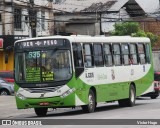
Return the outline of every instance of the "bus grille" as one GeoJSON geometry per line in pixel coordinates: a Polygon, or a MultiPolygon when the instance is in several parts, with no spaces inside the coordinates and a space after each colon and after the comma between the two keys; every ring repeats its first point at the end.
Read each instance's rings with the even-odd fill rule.
{"type": "Polygon", "coordinates": [[[31,93],[41,93],[54,92],[63,86],[58,86],[56,87],[52,87],[38,88],[24,88],[24,90],[29,91],[31,93]]]}

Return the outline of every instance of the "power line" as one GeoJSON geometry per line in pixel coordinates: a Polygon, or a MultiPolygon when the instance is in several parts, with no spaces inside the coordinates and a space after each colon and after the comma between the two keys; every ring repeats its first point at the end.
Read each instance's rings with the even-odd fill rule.
{"type": "MultiPolygon", "coordinates": [[[[50,10],[55,11],[55,10],[58,11],[64,12],[67,13],[71,13],[67,11],[66,11],[53,8],[50,8],[46,6],[42,6],[35,4],[33,4],[34,8],[37,8],[35,7],[39,8],[43,9],[41,8],[50,10]]],[[[30,3],[29,2],[25,2],[20,0],[16,0],[14,1],[18,1],[22,3],[28,4],[27,8],[30,8],[30,5],[29,7],[30,3]]],[[[16,5],[18,5],[17,3],[16,5]]],[[[21,5],[20,4],[20,6],[21,6],[21,5]]]]}
{"type": "MultiPolygon", "coordinates": [[[[68,13],[72,14],[77,13],[84,13],[82,11],[72,12],[62,10],[54,8],[50,8],[46,6],[42,6],[35,4],[33,4],[35,9],[36,7],[48,9],[54,11],[54,10],[59,11],[64,13],[68,13]]],[[[31,3],[19,0],[14,0],[16,1],[27,4],[27,6],[25,5],[23,5],[27,7],[25,8],[30,8],[29,4],[30,6],[30,4],[31,3]]],[[[73,5],[85,7],[89,7],[87,6],[74,4],[68,3],[63,3],[69,5],[73,5]]],[[[23,6],[16,3],[13,4],[17,4],[16,5],[15,7],[19,6],[23,6]]],[[[136,13],[132,11],[133,12],[129,14],[138,14],[140,13],[136,13]]],[[[151,14],[155,14],[156,12],[152,12],[154,13],[150,13],[151,14]]],[[[96,13],[94,11],[90,13],[96,13]]],[[[116,10],[111,10],[114,11],[118,11],[116,10]]],[[[157,11],[158,14],[160,12],[158,11],[157,11]]],[[[149,13],[144,13],[144,14],[148,14],[149,13]]],[[[51,3],[51,4],[55,5],[52,3],[51,3]]],[[[46,4],[47,5],[49,2],[46,4]]],[[[11,6],[13,6],[12,4],[11,6]]],[[[108,12],[110,12],[109,10],[108,12]]]]}
{"type": "MultiPolygon", "coordinates": [[[[75,14],[79,12],[70,12],[62,10],[59,10],[54,8],[50,8],[50,10],[55,10],[66,13],[75,14]]],[[[16,0],[14,1],[18,1],[22,3],[23,3],[27,4],[25,3],[30,4],[29,2],[25,2],[20,0],[16,0]]],[[[43,8],[45,6],[42,6],[34,4],[34,5],[38,7],[43,8]]],[[[130,14],[134,14],[135,15],[139,13],[137,13],[132,11],[131,13],[130,11],[130,14]]],[[[25,7],[28,8],[30,8],[30,6],[25,7]]],[[[82,14],[83,12],[80,12],[82,16],[82,14]]],[[[94,13],[96,12],[92,12],[90,13],[94,13]]],[[[144,15],[146,14],[148,13],[144,13],[144,15]]],[[[16,7],[18,6],[13,6],[16,7]]],[[[19,6],[21,6],[20,4],[19,6]]],[[[122,16],[121,14],[120,16],[122,16]]],[[[26,5],[25,4],[25,6],[26,6],[26,5]]],[[[83,5],[82,4],[82,6],[83,6],[83,5]]],[[[85,7],[86,7],[86,6],[85,5],[85,7]]],[[[97,13],[98,13],[98,12],[97,11],[97,13]]],[[[155,12],[154,11],[154,13],[155,13],[155,12]]],[[[87,16],[88,16],[89,15],[87,15],[87,16]]],[[[83,15],[84,15],[84,14],[83,14],[83,15]]],[[[85,15],[86,15],[86,14],[85,14],[85,15]]]]}
{"type": "MultiPolygon", "coordinates": [[[[10,13],[14,15],[19,13],[14,12],[14,13],[10,11],[5,11],[3,12],[10,13]]],[[[28,15],[26,14],[21,14],[21,16],[25,16],[30,17],[28,13],[28,15]]],[[[39,19],[43,19],[44,18],[38,17],[35,18],[39,19]]],[[[45,20],[52,20],[54,19],[49,19],[45,18],[45,20]]],[[[0,10],[1,11],[2,11],[4,10],[0,10]]],[[[28,11],[27,10],[27,12],[28,12],[28,11]]]]}
{"type": "MultiPolygon", "coordinates": [[[[131,20],[132,17],[126,18],[124,18],[120,17],[122,18],[116,17],[118,18],[108,17],[101,17],[101,18],[110,20],[108,21],[102,21],[105,22],[115,22],[119,20],[126,21],[127,21],[128,18],[130,22],[132,21],[133,22],[137,22],[135,21],[139,22],[143,21],[141,22],[148,21],[150,20],[131,20]],[[116,21],[113,21],[114,20],[116,21]]],[[[59,20],[49,19],[45,18],[44,20],[47,22],[70,22],[70,20],[59,20]]],[[[133,18],[146,18],[146,17],[140,16],[136,17],[133,18]]],[[[38,21],[40,19],[44,19],[41,17],[37,17],[38,21]]],[[[23,16],[27,16],[28,18],[29,15],[20,14],[23,16]]],[[[12,13],[13,15],[13,13],[9,11],[5,11],[5,12],[10,13],[12,13]]],[[[13,24],[14,22],[10,23],[3,23],[6,24],[13,24]]],[[[95,18],[95,16],[89,16],[91,18],[95,18]]],[[[23,21],[21,22],[26,22],[27,23],[28,22],[29,24],[29,21],[23,21]]],[[[147,17],[148,18],[155,18],[153,17],[147,17]]],[[[14,13],[14,14],[18,14],[19,13],[14,13]]],[[[0,11],[2,11],[1,9],[0,11]]],[[[84,16],[83,14],[82,16],[84,16]]],[[[89,15],[85,15],[87,16],[89,15]]],[[[18,23],[17,21],[16,23],[18,23]]]]}
{"type": "MultiPolygon", "coordinates": [[[[67,20],[55,20],[51,19],[47,18],[49,19],[45,18],[45,19],[41,17],[36,16],[38,17],[35,18],[39,19],[43,19],[47,22],[70,22],[67,20]]],[[[116,21],[121,19],[122,20],[125,18],[122,18],[122,15],[118,15],[121,17],[116,18],[106,17],[102,16],[104,17],[101,16],[101,18],[110,20],[114,20],[115,18],[116,21]]],[[[83,14],[85,13],[81,14],[83,13],[79,14],[82,16],[85,16],[93,18],[94,17],[95,19],[96,16],[88,16],[88,14],[83,14]]],[[[31,4],[28,2],[24,2],[23,0],[23,2],[20,0],[15,0],[23,3],[31,4]]],[[[13,15],[13,12],[1,10],[0,11],[3,11],[7,13],[12,13],[13,15]]],[[[136,18],[144,18],[144,16],[135,16],[137,17],[133,17],[136,18]]],[[[30,16],[26,14],[27,15],[23,14],[20,14],[23,16],[25,16],[30,17],[30,16]]],[[[137,14],[135,12],[131,12],[133,13],[129,13],[132,14],[137,14]]],[[[70,14],[76,14],[76,12],[72,13],[70,14]]],[[[41,6],[37,5],[40,7],[43,7],[41,6]]],[[[15,7],[17,6],[13,6],[11,7],[15,7]]],[[[18,14],[16,13],[14,12],[14,14],[18,14]]],[[[26,7],[29,8],[31,7],[26,7]]],[[[25,11],[27,10],[22,10],[25,11]]],[[[156,17],[151,17],[154,18],[156,17]]],[[[127,19],[126,17],[125,19],[127,19]]],[[[129,17],[128,19],[130,19],[129,17]]],[[[134,19],[133,21],[135,21],[134,19]]],[[[138,21],[140,21],[139,19],[138,21]]],[[[25,20],[24,22],[26,22],[25,20]]],[[[6,24],[8,24],[7,22],[6,24]]]]}

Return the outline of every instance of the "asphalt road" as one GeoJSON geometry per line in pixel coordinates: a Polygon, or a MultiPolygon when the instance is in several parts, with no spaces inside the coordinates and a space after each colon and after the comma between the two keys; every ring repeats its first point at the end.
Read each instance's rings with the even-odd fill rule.
{"type": "MultiPolygon", "coordinates": [[[[35,114],[33,109],[19,110],[16,107],[15,100],[14,96],[0,96],[0,118],[3,119],[87,119],[136,119],[149,119],[147,120],[154,119],[160,119],[160,97],[157,97],[159,98],[153,100],[153,99],[141,97],[136,100],[136,105],[133,107],[120,107],[118,106],[118,102],[110,103],[102,103],[98,104],[96,111],[93,113],[88,113],[90,114],[83,113],[80,107],[74,108],[76,109],[67,108],[63,108],[54,110],[50,109],[46,117],[37,117],[35,114]]],[[[109,125],[109,128],[133,128],[131,127],[137,128],[135,127],[142,128],[159,128],[160,126],[151,126],[153,125],[147,126],[130,126],[124,125],[126,126],[119,125],[121,126],[115,126],[109,125]]],[[[77,125],[71,125],[64,126],[69,128],[82,127],[82,126],[77,125]]],[[[64,127],[59,125],[55,127],[59,128],[64,127]]],[[[93,126],[89,125],[88,128],[90,127],[94,128],[96,126],[93,126]]],[[[101,127],[107,127],[102,125],[101,125],[101,127]]]]}

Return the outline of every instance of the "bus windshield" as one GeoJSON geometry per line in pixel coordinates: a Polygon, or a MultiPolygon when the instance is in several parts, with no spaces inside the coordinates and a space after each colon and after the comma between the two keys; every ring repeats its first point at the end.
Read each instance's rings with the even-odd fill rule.
{"type": "Polygon", "coordinates": [[[15,78],[16,82],[23,82],[27,83],[38,82],[48,82],[59,81],[68,80],[72,77],[71,58],[70,51],[68,50],[40,50],[38,51],[30,51],[18,53],[15,54],[15,68],[17,69],[15,72],[15,78]]]}

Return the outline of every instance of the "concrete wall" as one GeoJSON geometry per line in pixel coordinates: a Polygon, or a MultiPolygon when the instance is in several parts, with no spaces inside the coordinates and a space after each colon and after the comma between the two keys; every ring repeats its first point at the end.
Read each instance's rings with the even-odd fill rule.
{"type": "Polygon", "coordinates": [[[70,24],[66,25],[66,32],[72,32],[82,35],[96,35],[99,33],[96,34],[96,31],[95,24],[70,24]]]}
{"type": "Polygon", "coordinates": [[[153,55],[154,69],[156,71],[160,71],[160,51],[153,51],[153,55]]]}
{"type": "Polygon", "coordinates": [[[5,62],[5,52],[0,51],[0,70],[13,70],[13,66],[15,66],[13,64],[14,60],[14,56],[13,51],[8,53],[8,58],[9,56],[8,60],[9,58],[7,65],[5,62]]]}
{"type": "Polygon", "coordinates": [[[121,8],[118,13],[103,14],[102,17],[102,24],[101,22],[102,26],[102,31],[105,33],[107,33],[114,30],[114,27],[115,23],[119,22],[123,22],[121,20],[117,20],[121,18],[124,20],[129,18],[130,17],[126,11],[125,8],[121,8]]]}

